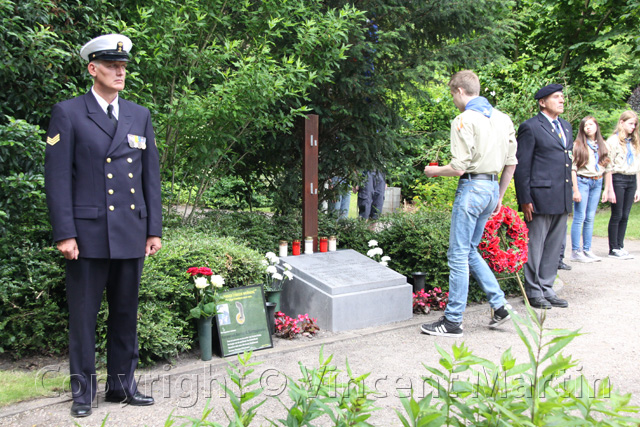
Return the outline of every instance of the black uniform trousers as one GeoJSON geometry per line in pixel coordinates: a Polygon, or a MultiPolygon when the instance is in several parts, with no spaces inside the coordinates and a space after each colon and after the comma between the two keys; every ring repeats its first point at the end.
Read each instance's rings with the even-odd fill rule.
{"type": "Polygon", "coordinates": [[[138,293],[142,269],[145,257],[132,259],[102,259],[80,258],[66,261],[66,291],[69,310],[69,337],[70,381],[73,400],[81,404],[91,404],[96,395],[98,380],[95,369],[95,351],[97,315],[101,304],[103,294],[106,288],[109,311],[107,326],[107,370],[106,387],[107,393],[119,396],[132,396],[136,391],[134,372],[139,358],[137,334],[138,293]]]}

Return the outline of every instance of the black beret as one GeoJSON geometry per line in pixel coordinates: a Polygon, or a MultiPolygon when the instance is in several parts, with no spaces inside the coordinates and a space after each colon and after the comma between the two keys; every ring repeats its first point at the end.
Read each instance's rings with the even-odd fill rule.
{"type": "Polygon", "coordinates": [[[534,97],[537,100],[541,99],[553,93],[563,90],[563,86],[559,84],[550,84],[546,86],[537,91],[534,97]]]}

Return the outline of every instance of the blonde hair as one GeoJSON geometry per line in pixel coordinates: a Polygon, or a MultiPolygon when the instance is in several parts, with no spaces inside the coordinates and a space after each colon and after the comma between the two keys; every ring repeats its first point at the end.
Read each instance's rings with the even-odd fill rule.
{"type": "Polygon", "coordinates": [[[640,139],[638,115],[632,110],[627,110],[621,114],[620,118],[615,129],[614,134],[617,134],[619,140],[622,145],[626,143],[625,139],[628,137],[631,137],[631,143],[633,147],[636,152],[640,151],[640,139]],[[633,132],[629,135],[626,134],[626,132],[622,126],[622,123],[630,119],[635,119],[636,123],[636,126],[633,132]]]}
{"type": "Polygon", "coordinates": [[[467,96],[478,96],[480,92],[480,84],[479,79],[473,71],[469,70],[464,70],[456,73],[452,76],[448,84],[449,88],[453,91],[461,87],[467,96]]]}

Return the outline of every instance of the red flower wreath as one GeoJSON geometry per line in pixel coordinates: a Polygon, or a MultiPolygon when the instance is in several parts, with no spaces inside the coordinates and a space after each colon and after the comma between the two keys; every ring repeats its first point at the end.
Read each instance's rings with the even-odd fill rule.
{"type": "Polygon", "coordinates": [[[487,221],[481,242],[478,247],[483,257],[487,261],[490,268],[497,273],[509,272],[514,273],[518,272],[526,262],[528,258],[528,230],[525,223],[518,215],[516,211],[506,206],[502,206],[501,210],[487,221]]]}

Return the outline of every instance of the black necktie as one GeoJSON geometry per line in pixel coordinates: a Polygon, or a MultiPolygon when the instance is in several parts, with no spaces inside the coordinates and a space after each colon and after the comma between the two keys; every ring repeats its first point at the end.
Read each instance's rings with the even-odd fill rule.
{"type": "Polygon", "coordinates": [[[109,104],[107,108],[107,113],[108,117],[112,122],[115,128],[116,127],[117,129],[117,125],[118,121],[114,115],[113,114],[113,110],[114,108],[112,104],[109,104]]]}

